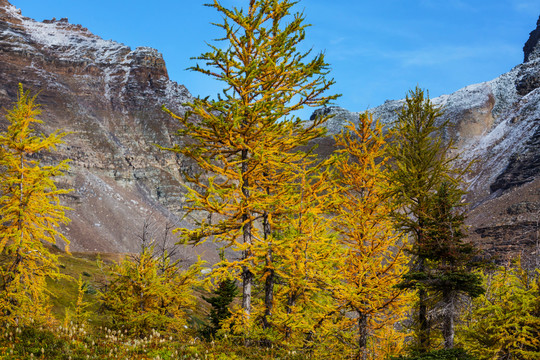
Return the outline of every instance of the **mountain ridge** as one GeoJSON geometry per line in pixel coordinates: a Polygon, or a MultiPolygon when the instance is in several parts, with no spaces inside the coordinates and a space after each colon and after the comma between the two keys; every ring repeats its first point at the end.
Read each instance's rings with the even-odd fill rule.
{"type": "MultiPolygon", "coordinates": [[[[57,152],[45,155],[45,162],[71,158],[69,174],[59,179],[60,186],[75,190],[62,201],[74,210],[67,215],[73,220],[63,231],[72,240],[71,249],[77,251],[132,252],[139,250],[139,237],[144,221],[151,221],[159,228],[164,228],[166,223],[189,227],[192,223],[182,219],[182,205],[186,191],[182,171],[191,172],[193,165],[187,160],[170,153],[160,151],[155,144],[171,146],[178,141],[174,136],[178,123],[160,109],[163,104],[180,115],[186,111],[183,104],[192,98],[186,87],[170,80],[162,56],[157,50],[145,47],[131,48],[111,40],[104,40],[80,25],[72,25],[65,19],[38,22],[24,16],[9,2],[2,0],[0,4],[0,76],[3,80],[0,90],[0,105],[9,109],[15,100],[19,82],[35,94],[39,92],[37,100],[42,106],[44,123],[38,130],[48,133],[60,128],[69,133],[57,152]]],[[[217,257],[215,249],[211,246],[200,248],[184,248],[183,257],[191,261],[203,252],[210,260],[217,257]]],[[[4,129],[7,125],[3,116],[0,120],[0,128],[4,129]]]]}
{"type": "MultiPolygon", "coordinates": [[[[186,191],[183,173],[194,174],[195,164],[175,154],[160,151],[155,145],[182,145],[174,135],[178,124],[160,109],[163,104],[180,115],[186,111],[184,104],[192,98],[186,87],[170,80],[163,57],[157,50],[145,47],[132,48],[111,40],[104,40],[80,25],[73,25],[66,19],[38,22],[26,17],[6,0],[0,0],[0,72],[3,82],[0,86],[0,105],[8,109],[16,98],[17,84],[21,82],[35,93],[39,90],[38,102],[42,104],[44,124],[40,131],[49,132],[61,128],[71,133],[57,153],[45,155],[45,161],[72,158],[70,173],[59,182],[61,186],[75,189],[63,202],[75,210],[68,215],[74,221],[64,229],[75,251],[133,252],[138,250],[138,236],[144,221],[150,219],[161,229],[167,221],[180,226],[190,227],[194,221],[183,218],[186,191]]],[[[463,163],[475,160],[468,182],[470,213],[468,220],[470,240],[477,242],[486,253],[493,255],[514,255],[524,252],[534,253],[538,234],[538,223],[540,204],[540,145],[540,66],[540,20],[524,46],[525,62],[493,80],[465,87],[453,93],[432,99],[434,103],[446,107],[445,115],[454,125],[445,136],[454,138],[463,163]]],[[[337,115],[326,124],[330,134],[339,132],[347,121],[356,121],[359,114],[337,107],[316,110],[337,115]]],[[[369,111],[389,125],[395,118],[395,112],[403,104],[403,100],[391,100],[369,111]]],[[[184,247],[182,256],[189,262],[199,255],[210,261],[216,261],[217,252],[213,244],[209,243],[196,249],[184,247]]],[[[319,139],[319,153],[328,154],[333,151],[332,138],[319,139]]],[[[0,130],[6,126],[5,120],[0,117],[0,130]]]]}
{"type": "MultiPolygon", "coordinates": [[[[432,102],[445,110],[441,120],[449,120],[451,126],[445,136],[453,138],[456,145],[455,152],[460,154],[458,165],[472,164],[466,185],[469,192],[466,200],[471,205],[467,224],[469,228],[469,240],[476,242],[484,252],[494,256],[538,256],[540,206],[540,79],[540,56],[535,55],[540,48],[540,17],[536,29],[531,33],[524,50],[526,61],[492,80],[467,86],[451,94],[432,98],[432,102]],[[518,212],[510,209],[524,209],[518,212]]],[[[322,113],[335,115],[327,125],[330,135],[340,132],[346,122],[357,122],[359,113],[336,107],[317,110],[312,117],[322,113]]],[[[397,119],[396,111],[402,107],[404,100],[388,100],[383,105],[367,110],[388,126],[397,119]]],[[[332,148],[326,142],[324,148],[332,148]]]]}

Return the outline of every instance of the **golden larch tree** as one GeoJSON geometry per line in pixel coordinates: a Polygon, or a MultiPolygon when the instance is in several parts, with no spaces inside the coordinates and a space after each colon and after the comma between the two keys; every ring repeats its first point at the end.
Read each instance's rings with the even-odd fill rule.
{"type": "Polygon", "coordinates": [[[119,262],[112,265],[107,272],[108,284],[100,294],[100,301],[101,307],[109,317],[112,327],[140,337],[149,335],[152,331],[156,331],[182,334],[187,324],[189,315],[194,309],[196,305],[196,297],[194,293],[194,288],[202,285],[200,274],[204,262],[199,260],[186,269],[181,269],[181,260],[175,257],[176,248],[167,248],[167,238],[170,228],[168,223],[165,227],[165,235],[159,240],[155,239],[149,221],[145,220],[143,226],[142,233],[138,236],[141,242],[141,247],[138,253],[128,255],[119,262]]]}
{"type": "Polygon", "coordinates": [[[179,260],[173,261],[166,254],[155,255],[153,245],[143,246],[139,254],[126,256],[120,263],[114,264],[110,270],[109,282],[105,291],[101,293],[100,302],[103,308],[112,320],[112,327],[119,329],[129,329],[130,334],[143,337],[149,335],[152,331],[169,332],[178,334],[182,333],[188,321],[188,317],[195,307],[196,299],[192,288],[201,284],[199,277],[202,263],[198,262],[185,270],[179,269],[179,260]]]}
{"type": "Polygon", "coordinates": [[[349,335],[350,346],[355,352],[358,359],[376,359],[385,357],[400,350],[398,345],[404,341],[404,335],[400,336],[395,330],[395,325],[404,319],[408,297],[403,291],[396,288],[407,268],[408,259],[404,252],[405,240],[402,233],[395,231],[391,218],[392,200],[389,194],[385,168],[388,159],[385,147],[388,135],[384,134],[382,126],[378,121],[374,121],[371,113],[360,114],[358,126],[349,124],[342,133],[335,136],[337,151],[337,185],[340,189],[335,228],[340,234],[340,240],[345,250],[344,259],[339,272],[344,280],[334,293],[341,309],[355,314],[345,318],[342,324],[345,333],[349,335]],[[388,347],[391,341],[395,347],[388,347]],[[389,339],[389,334],[395,335],[389,339]]]}
{"type": "MultiPolygon", "coordinates": [[[[314,157],[309,164],[304,163],[291,169],[291,175],[295,180],[289,182],[287,190],[283,189],[282,202],[273,209],[279,209],[272,218],[273,267],[276,277],[276,285],[275,308],[271,322],[273,326],[274,341],[296,350],[307,349],[314,351],[327,345],[323,340],[327,337],[335,309],[331,290],[339,281],[338,269],[342,256],[342,249],[331,226],[331,217],[329,211],[332,207],[333,195],[331,161],[319,162],[314,157]]],[[[257,249],[261,255],[265,254],[268,244],[262,243],[263,249],[257,249]]]]}
{"type": "Polygon", "coordinates": [[[298,147],[323,134],[325,130],[319,126],[326,120],[321,117],[308,124],[298,118],[294,112],[308,106],[323,106],[336,97],[323,95],[335,81],[324,78],[329,70],[322,53],[309,60],[310,51],[302,53],[297,48],[304,39],[306,27],[302,13],[291,15],[291,9],[297,2],[288,0],[275,0],[250,1],[247,9],[227,9],[216,0],[209,5],[222,14],[223,22],[217,25],[223,33],[224,46],[210,45],[210,51],[197,57],[203,64],[191,68],[224,83],[224,88],[217,100],[198,98],[188,104],[191,110],[182,117],[170,114],[181,122],[182,128],[178,134],[186,140],[184,145],[169,149],[194,160],[204,176],[187,177],[193,185],[189,191],[187,213],[200,212],[210,214],[215,221],[200,220],[194,230],[181,229],[181,236],[186,242],[197,243],[210,238],[242,255],[231,261],[224,261],[219,270],[227,272],[225,279],[233,272],[242,279],[242,306],[247,320],[252,312],[252,291],[255,269],[259,261],[267,262],[266,307],[271,308],[273,292],[271,253],[262,260],[253,255],[253,246],[258,242],[267,242],[272,231],[268,221],[272,207],[281,193],[268,187],[268,179],[276,179],[277,170],[293,158],[298,159],[298,147]]]}
{"type": "Polygon", "coordinates": [[[0,133],[0,311],[1,321],[20,325],[47,320],[49,307],[47,304],[46,277],[59,277],[57,256],[51,253],[44,243],[53,244],[60,238],[67,244],[70,242],[58,231],[59,224],[66,224],[68,220],[65,215],[66,208],[60,204],[59,195],[67,193],[69,190],[57,189],[54,179],[68,169],[67,159],[55,165],[41,165],[38,154],[42,152],[54,150],[65,134],[57,131],[47,136],[38,133],[33,126],[42,122],[36,118],[41,112],[33,97],[20,85],[18,99],[13,109],[8,112],[6,117],[9,122],[7,131],[0,133]]]}

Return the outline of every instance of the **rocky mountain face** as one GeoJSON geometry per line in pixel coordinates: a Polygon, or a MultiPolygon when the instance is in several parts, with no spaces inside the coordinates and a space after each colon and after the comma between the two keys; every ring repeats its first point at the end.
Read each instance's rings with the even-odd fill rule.
{"type": "MultiPolygon", "coordinates": [[[[15,101],[19,82],[34,93],[39,92],[37,102],[42,104],[44,125],[39,130],[49,133],[59,128],[67,131],[66,142],[57,152],[43,156],[45,161],[72,158],[70,173],[59,180],[60,186],[75,189],[63,202],[74,209],[68,215],[73,221],[64,229],[74,251],[130,252],[139,250],[139,238],[146,218],[155,223],[157,231],[161,231],[166,222],[189,227],[190,220],[182,220],[185,195],[183,172],[193,172],[194,164],[181,157],[158,149],[155,144],[169,146],[179,141],[173,136],[177,123],[161,111],[162,104],[179,114],[186,112],[183,104],[192,97],[185,87],[170,80],[162,56],[154,49],[141,47],[134,50],[120,43],[104,40],[79,25],[70,24],[67,19],[38,22],[25,17],[6,0],[0,1],[0,106],[9,109],[15,101]]],[[[489,254],[503,257],[518,254],[538,256],[540,198],[540,18],[538,28],[532,32],[524,48],[525,62],[494,80],[466,87],[452,94],[431,99],[445,109],[445,115],[453,125],[446,135],[454,139],[463,164],[474,161],[467,184],[468,190],[470,238],[489,254]]],[[[340,132],[345,122],[358,120],[358,114],[338,107],[330,107],[317,111],[336,114],[327,125],[330,134],[340,132]]],[[[390,125],[404,101],[388,101],[370,111],[390,125]]],[[[189,261],[199,254],[212,262],[218,255],[213,244],[207,244],[196,249],[184,248],[181,256],[189,261]]],[[[335,149],[332,138],[319,139],[319,153],[327,155],[335,149]]],[[[5,118],[0,115],[0,131],[7,126],[5,118]]]]}
{"type": "MultiPolygon", "coordinates": [[[[16,99],[19,82],[34,94],[40,92],[36,101],[42,105],[44,125],[38,130],[48,133],[60,128],[69,133],[59,151],[45,156],[44,161],[68,158],[72,160],[70,173],[59,180],[60,186],[75,189],[64,201],[73,209],[68,215],[73,221],[64,229],[74,251],[130,252],[139,250],[139,235],[146,219],[159,229],[167,222],[186,226],[181,218],[185,192],[181,172],[190,170],[192,165],[184,159],[171,153],[160,151],[154,144],[169,146],[178,140],[173,137],[177,123],[161,110],[163,104],[178,114],[186,112],[182,104],[192,97],[185,87],[169,80],[163,56],[154,49],[143,47],[132,49],[120,43],[104,40],[79,25],[72,25],[65,19],[38,22],[23,16],[20,11],[5,0],[0,0],[0,106],[9,110],[16,99]]],[[[194,250],[185,248],[183,256],[191,260],[195,255],[194,250]]],[[[0,119],[0,129],[5,130],[7,124],[3,113],[0,119]]],[[[202,248],[196,251],[215,254],[215,249],[202,248]]]]}
{"type": "Polygon", "coordinates": [[[525,44],[523,49],[524,53],[524,63],[531,61],[540,57],[540,17],[537,22],[537,28],[531,32],[529,38],[525,44]]]}
{"type": "MultiPolygon", "coordinates": [[[[467,180],[468,198],[470,209],[468,220],[470,240],[475,242],[487,253],[492,256],[503,257],[520,255],[538,259],[539,254],[540,220],[540,18],[524,48],[525,62],[497,78],[487,82],[468,86],[453,93],[432,99],[434,103],[445,108],[444,118],[449,119],[452,126],[446,135],[455,141],[462,165],[472,162],[472,170],[467,180]]],[[[359,114],[337,107],[316,110],[335,115],[327,125],[330,135],[339,132],[348,121],[357,122],[359,114]]],[[[369,110],[384,123],[390,125],[396,118],[396,111],[403,106],[404,100],[386,101],[383,105],[369,110]]],[[[331,149],[332,145],[326,140],[320,142],[324,149],[331,149]]]]}

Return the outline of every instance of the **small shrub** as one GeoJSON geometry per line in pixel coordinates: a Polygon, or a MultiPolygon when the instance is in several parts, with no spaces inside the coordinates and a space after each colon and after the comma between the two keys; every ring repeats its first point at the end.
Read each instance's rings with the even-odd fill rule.
{"type": "Polygon", "coordinates": [[[95,286],[87,282],[85,282],[85,286],[84,291],[85,294],[93,295],[97,294],[97,290],[95,286]]]}

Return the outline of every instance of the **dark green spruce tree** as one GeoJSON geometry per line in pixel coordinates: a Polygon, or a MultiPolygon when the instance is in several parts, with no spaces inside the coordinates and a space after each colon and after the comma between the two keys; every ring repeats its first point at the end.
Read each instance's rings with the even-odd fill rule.
{"type": "Polygon", "coordinates": [[[399,206],[394,215],[398,228],[409,233],[412,243],[411,251],[412,259],[410,270],[404,277],[401,287],[417,290],[416,319],[415,333],[416,339],[413,350],[423,353],[428,352],[432,347],[432,334],[436,324],[431,320],[430,311],[440,309],[445,348],[453,348],[454,321],[456,314],[456,303],[460,295],[476,296],[481,292],[480,279],[466,271],[465,267],[474,253],[473,246],[464,243],[463,225],[465,217],[462,201],[463,192],[460,187],[465,171],[454,166],[456,157],[450,155],[452,141],[442,139],[444,132],[448,125],[448,120],[441,120],[442,109],[433,104],[419,87],[409,92],[394,127],[394,140],[390,148],[393,164],[390,174],[393,194],[396,198],[399,206]]]}
{"type": "Polygon", "coordinates": [[[441,183],[434,195],[427,224],[426,241],[419,250],[419,255],[427,259],[431,266],[427,280],[427,286],[439,301],[437,306],[440,314],[442,332],[445,349],[452,349],[454,345],[454,325],[458,312],[458,305],[461,297],[465,295],[473,298],[480,295],[484,292],[479,274],[471,273],[472,259],[476,252],[474,245],[463,241],[466,236],[464,229],[465,213],[461,199],[465,192],[459,188],[459,182],[446,181],[441,183]]]}
{"type": "Polygon", "coordinates": [[[229,318],[232,314],[229,307],[238,294],[238,287],[234,279],[224,279],[219,284],[217,288],[213,291],[213,295],[209,297],[203,296],[203,299],[211,305],[210,313],[208,317],[209,323],[204,329],[202,334],[207,338],[215,338],[218,330],[221,329],[221,323],[225,320],[229,318]]]}

